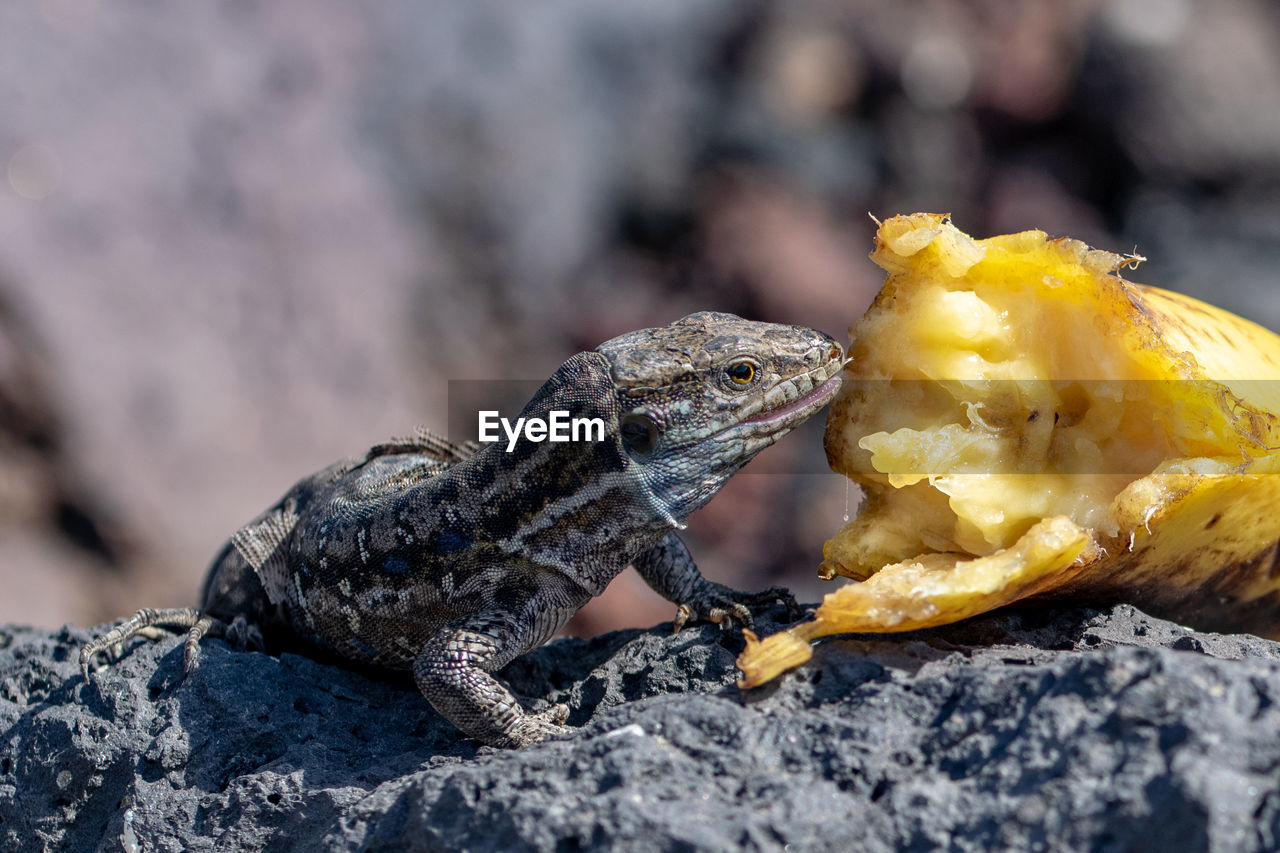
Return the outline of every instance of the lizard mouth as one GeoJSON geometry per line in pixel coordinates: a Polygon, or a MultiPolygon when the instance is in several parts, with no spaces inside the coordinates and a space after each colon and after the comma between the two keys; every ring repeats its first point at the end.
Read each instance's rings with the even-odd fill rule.
{"type": "Polygon", "coordinates": [[[764,426],[773,426],[788,423],[795,415],[803,413],[801,420],[827,403],[839,389],[842,377],[837,373],[827,379],[812,390],[796,399],[772,408],[767,408],[744,419],[741,425],[764,426]]]}

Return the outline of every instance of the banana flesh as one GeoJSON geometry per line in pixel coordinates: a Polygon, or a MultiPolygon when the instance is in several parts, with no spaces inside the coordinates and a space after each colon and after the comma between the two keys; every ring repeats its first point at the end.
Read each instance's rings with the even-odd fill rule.
{"type": "Polygon", "coordinates": [[[1127,601],[1158,615],[1210,630],[1280,634],[1280,375],[1280,337],[1255,324],[1192,298],[1125,281],[1119,271],[1139,261],[1033,231],[974,240],[937,214],[913,214],[882,222],[871,258],[888,272],[885,287],[853,329],[843,386],[828,415],[826,444],[830,465],[862,486],[867,498],[859,514],[826,544],[820,574],[854,579],[826,597],[812,620],[760,641],[751,636],[739,662],[744,687],[756,686],[811,657],[811,640],[834,633],[903,631],[945,624],[1032,597],[1066,597],[1097,602],[1127,601]]]}

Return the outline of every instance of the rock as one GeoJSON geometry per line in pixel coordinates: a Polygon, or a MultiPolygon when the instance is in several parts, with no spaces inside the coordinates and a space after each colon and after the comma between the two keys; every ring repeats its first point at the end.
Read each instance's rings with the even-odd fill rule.
{"type": "Polygon", "coordinates": [[[1122,605],[1113,609],[1012,610],[946,628],[895,636],[845,638],[823,643],[811,665],[746,695],[733,686],[739,637],[708,625],[670,635],[669,626],[552,643],[509,666],[503,676],[535,706],[565,700],[578,734],[521,751],[500,751],[458,737],[407,681],[377,680],[298,656],[235,652],[220,641],[206,642],[202,667],[182,680],[179,640],[132,644],[117,664],[82,682],[75,657],[87,631],[0,628],[0,844],[9,849],[115,850],[404,849],[539,850],[622,847],[639,850],[810,849],[1275,849],[1280,834],[1280,644],[1251,637],[1199,634],[1122,605]]]}

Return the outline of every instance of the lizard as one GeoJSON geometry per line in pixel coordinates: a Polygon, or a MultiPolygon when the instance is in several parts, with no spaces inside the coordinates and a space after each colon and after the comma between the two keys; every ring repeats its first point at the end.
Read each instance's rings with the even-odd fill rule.
{"type": "Polygon", "coordinates": [[[838,391],[844,352],[832,337],[813,329],[745,320],[730,314],[700,311],[663,327],[635,330],[568,358],[542,386],[520,414],[529,419],[558,411],[602,420],[606,429],[598,441],[536,442],[526,434],[514,443],[456,443],[429,433],[387,442],[301,480],[272,507],[231,536],[209,567],[198,608],[144,609],[80,648],[80,664],[85,683],[98,653],[119,650],[130,637],[163,635],[163,629],[186,629],[184,674],[198,667],[202,638],[224,637],[241,649],[285,637],[364,668],[409,670],[429,704],[463,733],[495,747],[522,747],[571,732],[563,703],[537,713],[527,712],[493,673],[527,651],[544,643],[630,563],[657,593],[677,605],[676,632],[692,617],[751,627],[751,608],[793,598],[781,587],[747,594],[705,579],[678,534],[688,516],[708,502],[730,477],[761,451],[821,409],[838,391]]]}

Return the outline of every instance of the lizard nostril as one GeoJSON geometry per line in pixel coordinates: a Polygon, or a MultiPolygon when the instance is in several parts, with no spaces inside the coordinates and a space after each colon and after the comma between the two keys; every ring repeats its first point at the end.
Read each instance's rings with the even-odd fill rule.
{"type": "Polygon", "coordinates": [[[842,358],[842,351],[838,345],[832,345],[828,351],[828,356],[829,360],[836,360],[842,358]]]}

